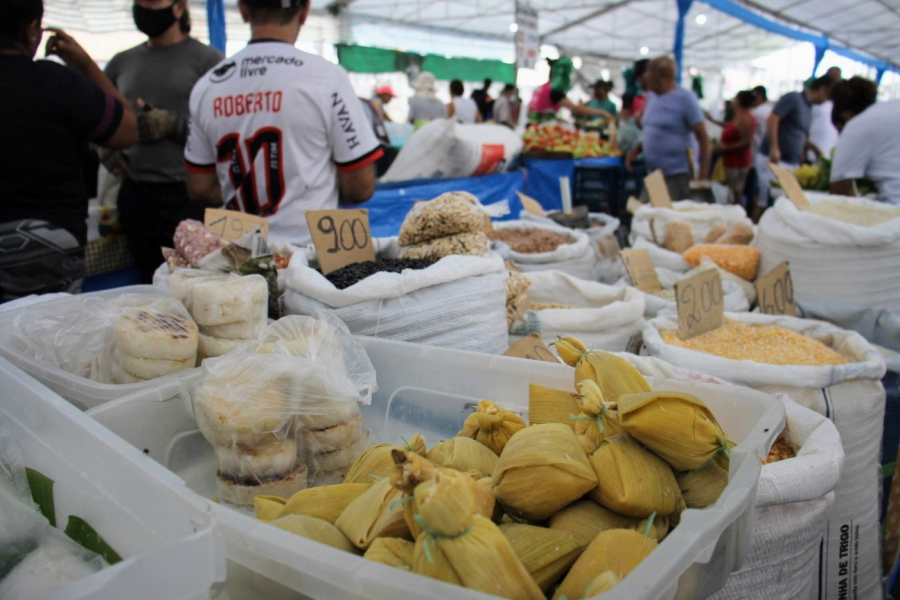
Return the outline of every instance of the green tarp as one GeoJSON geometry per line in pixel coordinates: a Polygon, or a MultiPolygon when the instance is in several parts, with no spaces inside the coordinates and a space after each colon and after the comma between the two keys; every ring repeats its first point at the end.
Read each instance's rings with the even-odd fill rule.
{"type": "Polygon", "coordinates": [[[339,62],[348,71],[362,73],[380,73],[405,72],[410,65],[418,65],[422,70],[433,73],[438,80],[459,79],[465,81],[479,81],[488,78],[496,82],[515,83],[516,77],[515,65],[496,60],[483,60],[467,58],[449,58],[444,56],[431,54],[425,55],[363,46],[339,44],[337,47],[339,62]]]}

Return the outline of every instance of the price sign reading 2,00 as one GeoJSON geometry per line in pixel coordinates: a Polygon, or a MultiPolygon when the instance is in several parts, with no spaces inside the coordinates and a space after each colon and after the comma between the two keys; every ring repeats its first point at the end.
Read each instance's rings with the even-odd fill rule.
{"type": "Polygon", "coordinates": [[[724,297],[722,289],[721,279],[717,271],[712,270],[700,273],[676,284],[676,296],[678,313],[679,329],[682,339],[688,339],[720,327],[724,319],[724,297]]]}
{"type": "Polygon", "coordinates": [[[688,328],[693,328],[701,322],[703,314],[709,312],[714,308],[722,304],[723,299],[721,286],[715,287],[713,281],[705,281],[701,284],[698,292],[696,286],[689,284],[684,287],[682,293],[682,303],[688,305],[689,309],[687,317],[688,328]]]}
{"type": "Polygon", "coordinates": [[[333,236],[333,245],[327,249],[327,253],[334,254],[341,251],[348,252],[358,249],[363,249],[368,245],[370,239],[367,227],[360,218],[348,219],[343,221],[336,227],[334,219],[330,216],[321,217],[317,224],[318,231],[325,235],[333,236]]]}

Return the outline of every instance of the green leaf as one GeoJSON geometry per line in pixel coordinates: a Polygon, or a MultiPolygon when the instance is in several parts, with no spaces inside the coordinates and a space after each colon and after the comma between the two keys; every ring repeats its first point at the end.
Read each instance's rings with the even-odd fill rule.
{"type": "Polygon", "coordinates": [[[53,493],[53,489],[54,481],[36,471],[26,467],[26,473],[33,500],[38,506],[41,512],[48,520],[52,526],[56,527],[55,505],[53,493]]]}
{"type": "Polygon", "coordinates": [[[104,558],[109,565],[116,564],[122,560],[121,556],[113,549],[106,542],[87,522],[76,516],[70,516],[65,529],[65,534],[81,546],[96,553],[104,558]]]}

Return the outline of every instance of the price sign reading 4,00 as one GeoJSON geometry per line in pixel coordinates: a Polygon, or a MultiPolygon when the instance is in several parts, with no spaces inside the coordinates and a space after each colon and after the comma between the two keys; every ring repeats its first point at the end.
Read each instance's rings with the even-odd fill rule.
{"type": "Polygon", "coordinates": [[[708,270],[676,283],[675,287],[680,337],[685,340],[692,338],[720,327],[724,321],[724,298],[720,274],[715,270],[708,270]]]}
{"type": "Polygon", "coordinates": [[[781,263],[768,273],[758,278],[755,284],[757,293],[759,310],[761,314],[796,316],[797,312],[794,296],[794,290],[788,262],[786,261],[781,263]]]}
{"type": "Polygon", "coordinates": [[[363,209],[348,209],[346,210],[329,210],[307,211],[306,216],[311,235],[322,272],[326,274],[350,264],[359,262],[374,261],[375,257],[367,210],[363,209]]]}

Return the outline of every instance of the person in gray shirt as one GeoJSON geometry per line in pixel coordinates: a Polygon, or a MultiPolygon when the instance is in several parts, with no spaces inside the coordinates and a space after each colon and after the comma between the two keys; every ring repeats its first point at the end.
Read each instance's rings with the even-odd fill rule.
{"type": "Polygon", "coordinates": [[[154,272],[163,261],[161,247],[171,245],[177,223],[189,218],[203,220],[204,206],[190,202],[185,184],[184,147],[187,138],[190,94],[196,82],[224,57],[220,52],[190,37],[190,18],[186,0],[134,0],[133,15],[137,29],[148,36],[148,41],[114,56],[104,71],[115,86],[133,106],[138,116],[139,141],[126,155],[109,153],[104,156],[104,166],[124,177],[118,198],[119,219],[125,229],[129,246],[142,282],[150,284],[154,272]]]}
{"type": "Polygon", "coordinates": [[[415,95],[410,99],[409,114],[409,123],[416,125],[420,122],[429,121],[446,117],[446,109],[442,102],[436,98],[435,83],[435,76],[429,72],[421,72],[415,82],[415,95]]]}
{"type": "Polygon", "coordinates": [[[806,150],[810,149],[819,156],[822,152],[809,142],[808,138],[812,115],[812,106],[824,103],[829,100],[833,79],[827,75],[812,81],[804,91],[785,94],[775,105],[767,120],[767,134],[760,151],[773,163],[783,163],[790,166],[799,166],[806,150]]]}

